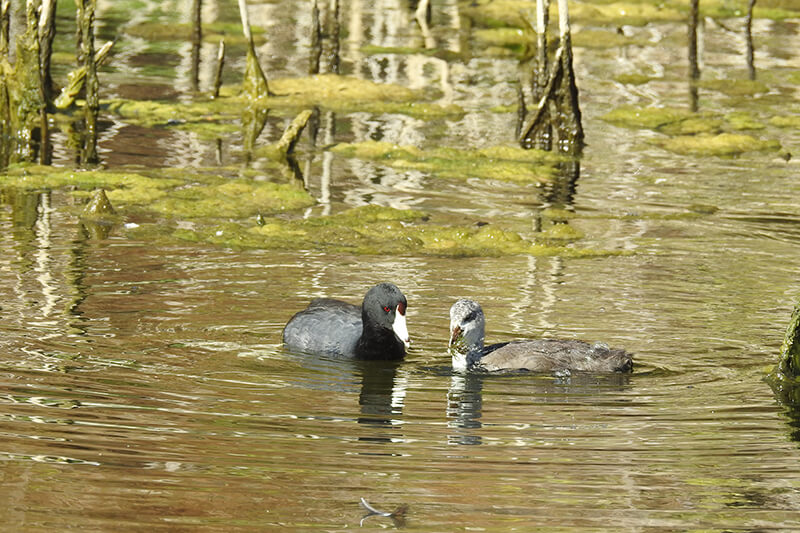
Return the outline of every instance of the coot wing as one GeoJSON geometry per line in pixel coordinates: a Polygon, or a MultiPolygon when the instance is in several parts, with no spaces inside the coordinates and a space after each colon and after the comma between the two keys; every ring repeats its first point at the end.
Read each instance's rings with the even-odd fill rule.
{"type": "Polygon", "coordinates": [[[479,363],[482,368],[488,371],[517,370],[526,370],[534,372],[549,372],[557,370],[565,370],[592,372],[627,372],[632,370],[631,355],[620,349],[611,349],[603,343],[592,344],[577,340],[539,339],[535,340],[515,341],[486,347],[479,363]]]}
{"type": "Polygon", "coordinates": [[[287,324],[283,333],[283,342],[291,350],[339,356],[352,356],[357,341],[361,335],[362,329],[361,307],[338,300],[327,298],[315,298],[307,308],[294,315],[287,324]]]}

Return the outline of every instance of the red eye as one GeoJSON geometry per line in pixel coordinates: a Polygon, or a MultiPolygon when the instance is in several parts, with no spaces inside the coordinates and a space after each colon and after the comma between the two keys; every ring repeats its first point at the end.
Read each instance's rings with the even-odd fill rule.
{"type": "Polygon", "coordinates": [[[389,313],[391,310],[391,308],[387,306],[384,306],[383,309],[386,313],[389,313]]]}

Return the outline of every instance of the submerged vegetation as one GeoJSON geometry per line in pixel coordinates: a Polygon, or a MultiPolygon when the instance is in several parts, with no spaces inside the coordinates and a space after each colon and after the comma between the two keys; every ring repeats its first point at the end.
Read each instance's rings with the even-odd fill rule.
{"type": "Polygon", "coordinates": [[[730,156],[752,151],[778,151],[781,147],[779,141],[769,140],[761,140],[745,134],[722,133],[718,134],[708,134],[677,136],[656,141],[657,145],[674,152],[681,154],[704,156],[710,155],[717,156],[730,156]]]}
{"type": "MultiPolygon", "coordinates": [[[[94,69],[109,54],[110,44],[94,55],[92,25],[93,2],[82,2],[78,11],[80,62],[68,78],[68,88],[54,107],[36,87],[42,80],[36,27],[40,12],[28,11],[26,32],[18,38],[14,66],[2,57],[5,162],[34,161],[34,152],[46,150],[46,125],[52,123],[77,136],[70,144],[80,147],[82,171],[25,164],[12,165],[0,179],[0,186],[20,190],[69,189],[70,196],[92,204],[73,213],[84,220],[98,216],[111,226],[136,217],[137,223],[124,230],[141,237],[180,239],[232,246],[293,249],[318,248],[357,253],[401,252],[442,255],[560,254],[574,256],[612,253],[576,247],[585,234],[573,225],[569,194],[532,216],[534,229],[520,233],[503,228],[503,223],[449,218],[440,214],[366,206],[326,216],[310,216],[318,202],[304,181],[292,154],[307,123],[315,140],[320,113],[394,115],[433,123],[459,120],[466,111],[433,87],[411,88],[395,83],[381,83],[339,74],[339,12],[327,10],[324,32],[316,11],[310,76],[266,79],[254,46],[269,40],[260,29],[250,29],[245,2],[240,3],[243,39],[236,24],[222,22],[196,27],[143,21],[125,28],[128,35],[158,41],[196,39],[195,46],[221,37],[248,50],[242,83],[230,83],[210,95],[197,92],[183,102],[172,99],[86,98],[85,83],[94,84],[94,69]],[[240,135],[247,165],[257,160],[259,171],[251,168],[98,170],[91,166],[98,156],[85,134],[97,134],[94,122],[98,110],[144,128],[189,130],[201,140],[240,135]],[[270,113],[289,124],[282,138],[259,143],[259,136],[270,113]],[[78,107],[87,109],[83,126],[73,126],[78,107]]],[[[335,140],[320,148],[313,139],[310,149],[424,175],[426,179],[503,181],[521,187],[551,188],[564,181],[569,189],[580,174],[580,160],[546,150],[561,136],[583,141],[571,55],[563,45],[570,44],[568,21],[562,23],[559,46],[537,43],[530,2],[498,0],[463,7],[472,24],[471,36],[484,47],[483,56],[492,57],[502,48],[526,61],[538,45],[551,53],[537,57],[537,87],[531,100],[539,107],[525,119],[525,98],[494,111],[507,116],[519,110],[519,142],[530,150],[505,145],[479,148],[396,144],[375,140],[335,140]],[[573,97],[577,121],[566,124],[563,133],[536,125],[537,119],[564,115],[558,108],[537,104],[560,83],[565,87],[557,107],[573,97]],[[556,66],[546,79],[550,61],[556,66]]],[[[664,135],[651,143],[686,156],[735,155],[748,151],[779,150],[779,142],[753,136],[767,127],[792,128],[798,124],[792,116],[764,118],[748,111],[724,114],[678,107],[625,107],[608,112],[602,119],[620,127],[649,129],[664,135]]],[[[577,46],[609,47],[646,45],[641,39],[599,27],[605,25],[685,20],[687,7],[675,0],[655,5],[647,2],[575,3],[570,16],[583,26],[574,39],[577,46]]],[[[737,99],[768,93],[770,86],[761,80],[719,81],[695,80],[694,85],[737,99]]],[[[418,54],[456,62],[468,61],[467,55],[442,49],[366,45],[362,54],[418,54]]],[[[704,15],[725,17],[736,15],[725,2],[703,2],[704,15]]],[[[644,85],[658,78],[644,73],[621,73],[617,82],[644,85]]],[[[756,15],[785,16],[781,6],[757,8],[756,15]]]]}
{"type": "Polygon", "coordinates": [[[739,133],[740,130],[760,130],[766,126],[748,113],[737,113],[724,116],[710,112],[696,113],[680,108],[656,108],[622,107],[608,113],[601,118],[616,125],[631,128],[650,129],[666,135],[651,141],[653,144],[676,153],[697,156],[730,156],[747,152],[776,151],[782,148],[777,140],[762,140],[748,134],[739,133]]]}
{"type": "Polygon", "coordinates": [[[307,218],[297,217],[298,210],[316,204],[309,193],[296,183],[279,183],[254,179],[252,173],[238,177],[222,176],[212,171],[150,171],[143,173],[116,171],[98,171],[78,172],[39,166],[11,169],[7,176],[0,176],[0,188],[11,187],[31,191],[71,186],[75,198],[92,198],[90,206],[73,212],[83,218],[103,218],[104,222],[120,224],[133,218],[138,222],[121,230],[136,238],[173,239],[235,247],[278,249],[322,249],[361,254],[413,253],[423,255],[462,256],[493,256],[523,254],[580,257],[615,254],[620,252],[569,247],[565,245],[580,238],[582,234],[563,223],[569,217],[557,211],[545,215],[557,223],[528,239],[494,224],[464,221],[462,216],[457,222],[416,210],[403,210],[371,205],[349,209],[335,215],[307,218]],[[115,210],[116,217],[108,217],[115,210]]]}
{"type": "Polygon", "coordinates": [[[104,100],[104,107],[107,111],[123,118],[127,121],[146,127],[169,126],[188,128],[201,134],[206,130],[220,124],[229,124],[230,131],[240,131],[238,123],[243,107],[282,112],[288,112],[315,107],[327,110],[341,112],[364,111],[374,113],[394,113],[429,119],[463,114],[463,110],[457,105],[442,105],[425,102],[423,93],[392,84],[380,84],[351,77],[321,74],[303,78],[282,78],[270,80],[269,85],[272,94],[249,102],[243,95],[243,87],[234,85],[224,87],[220,98],[198,98],[188,103],[169,101],[117,99],[104,100]]]}
{"type": "Polygon", "coordinates": [[[402,210],[371,205],[353,208],[331,216],[291,220],[275,218],[261,224],[223,223],[200,231],[176,230],[175,236],[182,239],[232,246],[283,249],[312,249],[353,253],[390,255],[404,253],[458,257],[465,256],[495,256],[525,254],[534,255],[562,255],[572,257],[586,257],[621,253],[607,250],[580,249],[534,242],[523,238],[517,233],[505,230],[490,224],[448,224],[435,221],[433,217],[416,210],[402,210]]]}
{"type": "Polygon", "coordinates": [[[330,150],[343,156],[376,161],[393,168],[407,170],[418,170],[434,176],[451,179],[481,178],[524,183],[542,183],[551,181],[558,171],[557,165],[564,162],[567,158],[556,153],[539,150],[526,150],[514,147],[500,146],[468,150],[453,148],[436,148],[429,150],[424,150],[411,146],[399,146],[377,141],[367,141],[359,143],[339,144],[330,150]]]}
{"type": "Polygon", "coordinates": [[[313,205],[313,199],[304,189],[293,184],[285,184],[256,180],[251,177],[233,178],[215,173],[197,171],[151,170],[146,173],[118,171],[77,171],[38,166],[12,169],[4,176],[0,176],[0,186],[37,190],[69,187],[73,189],[72,195],[78,197],[88,197],[91,190],[104,189],[108,198],[120,213],[146,211],[162,214],[174,219],[221,218],[238,218],[254,216],[258,214],[271,214],[313,205]]]}
{"type": "MultiPolygon", "coordinates": [[[[652,2],[648,0],[620,0],[599,2],[575,2],[570,8],[570,16],[577,24],[597,26],[616,26],[625,25],[640,26],[660,22],[686,22],[689,6],[684,0],[665,0],[658,2],[652,2]]],[[[476,2],[463,11],[477,23],[491,27],[520,27],[521,13],[533,15],[534,5],[526,0],[495,0],[488,2],[476,2]]],[[[733,2],[726,0],[704,0],[700,5],[700,14],[705,17],[724,18],[745,16],[747,2],[733,2]]],[[[778,20],[797,17],[797,12],[788,4],[779,0],[757,2],[754,11],[754,17],[778,20]]],[[[551,12],[555,12],[555,6],[551,6],[551,12]]]]}
{"type": "Polygon", "coordinates": [[[800,303],[796,303],[786,330],[780,352],[778,363],[766,379],[779,399],[786,405],[795,406],[800,406],[800,303]]]}

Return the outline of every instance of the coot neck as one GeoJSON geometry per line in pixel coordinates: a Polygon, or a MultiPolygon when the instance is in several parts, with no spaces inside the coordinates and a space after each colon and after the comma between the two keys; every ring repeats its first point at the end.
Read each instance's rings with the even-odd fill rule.
{"type": "Polygon", "coordinates": [[[451,359],[452,365],[454,370],[463,371],[470,369],[478,364],[483,354],[483,336],[479,341],[467,344],[466,339],[462,338],[455,345],[450,347],[451,359]]]}
{"type": "Polygon", "coordinates": [[[385,328],[379,327],[363,316],[362,318],[363,328],[361,336],[357,342],[354,352],[356,358],[370,360],[391,360],[402,359],[405,355],[405,346],[396,336],[393,331],[385,328]]]}

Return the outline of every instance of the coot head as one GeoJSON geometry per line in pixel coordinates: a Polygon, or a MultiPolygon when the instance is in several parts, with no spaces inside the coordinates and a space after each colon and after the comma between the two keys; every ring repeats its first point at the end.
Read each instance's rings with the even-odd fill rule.
{"type": "Polygon", "coordinates": [[[408,349],[410,342],[406,322],[407,299],[398,287],[391,283],[383,282],[370,289],[365,296],[362,306],[362,318],[365,330],[370,329],[378,329],[391,330],[397,338],[408,349]]]}
{"type": "Polygon", "coordinates": [[[477,302],[466,299],[460,299],[451,306],[450,313],[450,337],[449,348],[452,358],[453,369],[464,370],[470,363],[468,356],[473,355],[477,358],[484,345],[485,327],[485,318],[481,307],[477,302]]]}

